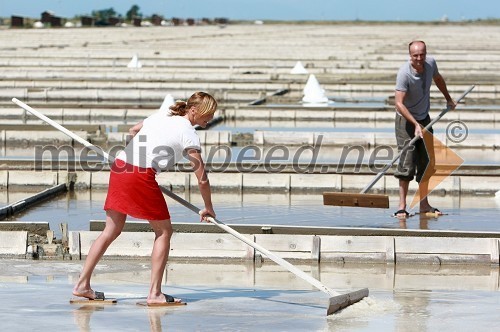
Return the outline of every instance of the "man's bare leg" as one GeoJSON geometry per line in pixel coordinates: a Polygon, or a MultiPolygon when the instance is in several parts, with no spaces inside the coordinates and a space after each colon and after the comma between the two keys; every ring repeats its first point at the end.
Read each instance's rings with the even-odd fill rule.
{"type": "Polygon", "coordinates": [[[420,201],[419,211],[420,213],[424,213],[428,212],[435,213],[436,215],[440,215],[444,214],[440,211],[432,207],[428,201],[428,180],[426,181],[421,181],[419,184],[419,192],[421,197],[422,197],[420,201]]]}
{"type": "MultiPolygon", "coordinates": [[[[410,181],[400,179],[399,182],[399,205],[398,210],[401,210],[406,211],[406,200],[408,192],[409,186],[410,181]]],[[[398,213],[395,217],[401,218],[405,218],[407,214],[403,213],[398,213]]]]}

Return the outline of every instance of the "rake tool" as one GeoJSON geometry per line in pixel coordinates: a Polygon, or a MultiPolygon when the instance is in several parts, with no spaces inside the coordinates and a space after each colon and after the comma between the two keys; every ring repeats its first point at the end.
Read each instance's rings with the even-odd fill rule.
{"type": "MultiPolygon", "coordinates": [[[[366,185],[360,193],[327,192],[323,192],[323,199],[324,205],[356,207],[381,208],[389,208],[389,198],[387,195],[379,194],[366,194],[376,183],[392,166],[416,141],[421,137],[415,136],[408,144],[404,146],[402,150],[378,173],[370,183],[366,185]]],[[[447,108],[443,109],[438,116],[433,119],[423,130],[428,130],[448,112],[451,108],[448,105],[447,108]]],[[[457,100],[457,105],[475,86],[473,85],[464,92],[457,100]]]]}
{"type": "MultiPolygon", "coordinates": [[[[249,240],[233,229],[215,218],[209,217],[208,221],[234,236],[248,245],[265,255],[276,263],[330,296],[327,311],[328,316],[361,300],[369,295],[369,290],[366,288],[343,294],[341,294],[329,288],[316,279],[312,277],[292,264],[261,246],[255,242],[249,240]]],[[[13,97],[12,101],[22,108],[50,125],[86,147],[94,151],[112,163],[114,158],[98,147],[92,144],[24,103],[13,97]]],[[[178,196],[164,186],[160,186],[161,191],[168,196],[199,215],[200,210],[194,205],[178,196]]]]}

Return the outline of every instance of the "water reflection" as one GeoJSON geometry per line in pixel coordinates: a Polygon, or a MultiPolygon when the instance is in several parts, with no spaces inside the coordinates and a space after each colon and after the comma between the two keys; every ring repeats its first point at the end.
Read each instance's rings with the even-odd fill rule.
{"type": "Polygon", "coordinates": [[[429,319],[432,315],[430,310],[431,298],[431,291],[418,291],[418,297],[416,292],[408,291],[395,291],[393,294],[394,301],[399,304],[400,310],[396,316],[395,321],[395,331],[408,331],[408,326],[412,326],[411,331],[420,332],[420,331],[424,332],[429,330],[429,319]]]}
{"type": "Polygon", "coordinates": [[[82,332],[88,332],[92,331],[91,324],[91,317],[95,311],[101,311],[105,310],[105,305],[91,304],[93,305],[83,305],[73,310],[74,321],[78,328],[82,332]]]}
{"type": "Polygon", "coordinates": [[[408,219],[399,219],[399,224],[401,229],[405,229],[409,228],[407,223],[409,219],[414,218],[418,218],[419,223],[419,227],[417,227],[421,230],[429,230],[429,222],[439,221],[439,218],[444,217],[444,215],[440,216],[429,214],[422,213],[422,214],[419,213],[408,219]]]}
{"type": "Polygon", "coordinates": [[[162,326],[162,317],[166,316],[168,313],[168,308],[155,307],[153,308],[148,308],[146,309],[149,321],[150,327],[150,331],[153,332],[159,332],[163,331],[162,326]]]}
{"type": "MultiPolygon", "coordinates": [[[[103,304],[85,304],[80,306],[72,311],[75,324],[80,332],[90,332],[97,329],[92,327],[92,316],[97,312],[104,312],[109,305],[103,304]]],[[[158,308],[147,308],[146,310],[150,327],[150,332],[159,332],[163,331],[162,327],[162,323],[161,319],[168,314],[168,309],[164,308],[158,308]]]]}

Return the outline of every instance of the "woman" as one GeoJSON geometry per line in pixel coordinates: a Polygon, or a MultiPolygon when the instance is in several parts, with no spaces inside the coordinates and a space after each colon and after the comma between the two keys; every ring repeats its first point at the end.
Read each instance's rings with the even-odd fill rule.
{"type": "Polygon", "coordinates": [[[186,101],[178,101],[170,107],[171,117],[162,112],[157,112],[130,129],[133,138],[123,151],[119,153],[111,169],[108,192],[104,207],[106,214],[106,227],[91,246],[80,277],[73,290],[73,295],[90,299],[104,299],[104,293],[92,291],[90,281],[93,270],[109,246],[120,234],[124,226],[127,215],[148,220],[155,233],[155,238],[151,258],[152,265],[150,289],[147,299],[147,304],[172,303],[181,303],[180,299],[175,299],[171,296],[162,293],[161,284],[169,253],[172,228],[168,208],[158,184],[155,178],[156,174],[171,167],[184,156],[189,159],[198,180],[199,189],[205,205],[204,209],[200,212],[201,220],[206,220],[209,216],[216,217],[212,206],[210,185],[201,156],[200,140],[193,126],[198,125],[204,128],[213,117],[218,104],[211,95],[203,92],[196,92],[186,101]]]}

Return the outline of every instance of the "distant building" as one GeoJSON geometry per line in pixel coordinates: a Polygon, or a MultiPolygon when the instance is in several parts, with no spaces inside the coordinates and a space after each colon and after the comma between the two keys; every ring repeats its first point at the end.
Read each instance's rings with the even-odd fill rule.
{"type": "Polygon", "coordinates": [[[51,27],[61,27],[62,25],[62,21],[61,17],[53,16],[50,19],[50,23],[51,27]]]}
{"type": "Polygon", "coordinates": [[[18,16],[11,16],[11,27],[24,27],[24,17],[18,16]]]}
{"type": "Polygon", "coordinates": [[[112,26],[115,26],[119,24],[120,23],[121,23],[120,19],[116,17],[110,17],[108,20],[108,24],[112,26]]]}
{"type": "Polygon", "coordinates": [[[133,20],[133,25],[136,27],[141,27],[141,25],[142,19],[139,17],[134,17],[133,20]]]}
{"type": "Polygon", "coordinates": [[[82,16],[81,19],[81,25],[87,27],[93,26],[94,24],[94,18],[89,16],[82,16]]]}
{"type": "Polygon", "coordinates": [[[219,24],[224,25],[228,24],[228,19],[226,18],[215,18],[214,20],[216,24],[219,24]]]}
{"type": "Polygon", "coordinates": [[[154,14],[151,19],[153,25],[158,26],[160,26],[163,19],[164,18],[158,15],[154,14]]]}
{"type": "Polygon", "coordinates": [[[49,23],[50,25],[52,16],[54,16],[54,13],[50,11],[45,11],[41,13],[41,22],[45,24],[49,23]]]}
{"type": "Polygon", "coordinates": [[[173,25],[178,26],[178,25],[182,25],[184,23],[182,19],[174,17],[173,19],[172,17],[172,21],[173,25]]]}

